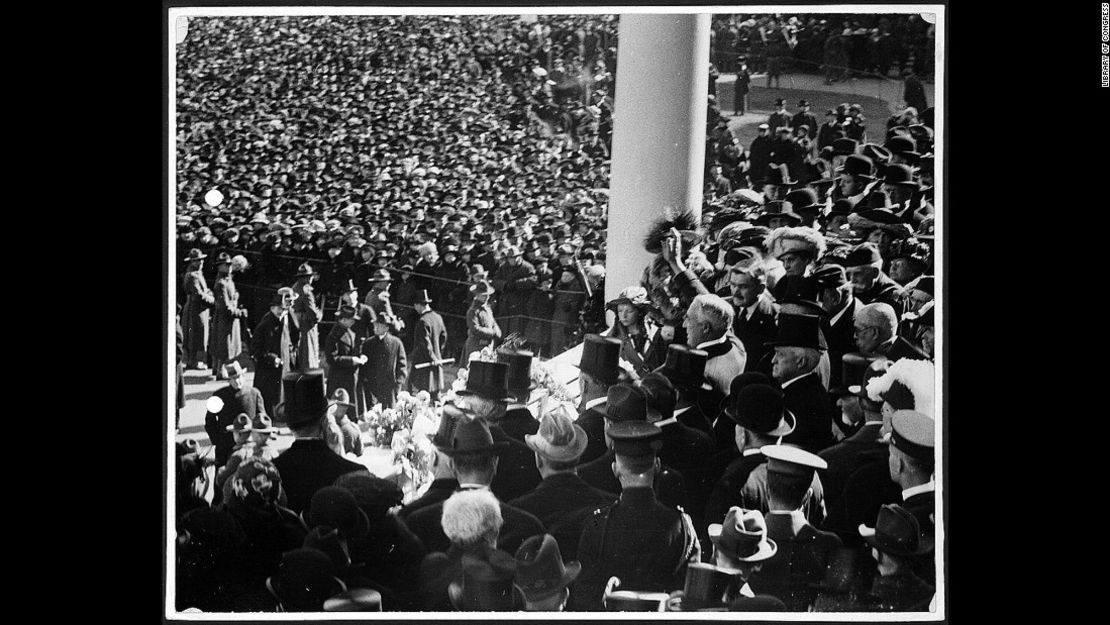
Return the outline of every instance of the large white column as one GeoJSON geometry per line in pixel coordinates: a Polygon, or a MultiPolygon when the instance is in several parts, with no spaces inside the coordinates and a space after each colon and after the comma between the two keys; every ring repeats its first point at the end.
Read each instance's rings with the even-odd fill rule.
{"type": "Polygon", "coordinates": [[[691,210],[700,216],[706,131],[710,21],[710,14],[624,14],[620,16],[607,238],[605,295],[608,302],[626,287],[638,284],[643,270],[653,256],[642,245],[649,223],[659,216],[666,205],[691,210]]]}

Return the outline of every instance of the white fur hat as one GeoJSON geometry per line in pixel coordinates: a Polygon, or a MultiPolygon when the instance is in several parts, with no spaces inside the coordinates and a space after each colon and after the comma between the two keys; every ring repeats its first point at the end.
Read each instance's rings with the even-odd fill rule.
{"type": "Polygon", "coordinates": [[[893,363],[883,375],[872,378],[867,385],[867,394],[872,401],[882,402],[884,395],[891,391],[896,383],[900,385],[913,396],[913,410],[934,418],[935,388],[935,369],[931,361],[902,358],[893,363]]]}
{"type": "Polygon", "coordinates": [[[826,247],[825,237],[815,229],[803,226],[797,227],[785,227],[777,228],[770,233],[765,240],[766,249],[773,258],[778,258],[787,252],[806,252],[813,255],[814,259],[818,259],[824,254],[826,247]]]}
{"type": "Polygon", "coordinates": [[[487,488],[456,492],[444,502],[441,524],[445,534],[454,543],[468,544],[473,543],[489,532],[499,532],[503,523],[499,501],[487,488]]]}

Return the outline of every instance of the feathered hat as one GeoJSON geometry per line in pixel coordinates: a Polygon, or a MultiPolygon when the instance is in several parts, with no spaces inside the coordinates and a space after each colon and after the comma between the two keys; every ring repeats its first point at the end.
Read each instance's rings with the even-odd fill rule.
{"type": "Polygon", "coordinates": [[[826,248],[826,242],[824,236],[815,229],[803,226],[797,227],[783,227],[772,230],[765,240],[765,246],[772,257],[777,258],[788,252],[801,252],[811,254],[814,259],[818,259],[823,255],[826,248]]]}
{"type": "Polygon", "coordinates": [[[693,245],[701,241],[702,237],[698,218],[689,210],[683,211],[670,207],[664,207],[663,215],[652,223],[644,239],[644,247],[646,251],[655,254],[661,253],[663,241],[671,232],[672,228],[678,231],[682,237],[684,245],[688,246],[693,245]]]}
{"type": "Polygon", "coordinates": [[[877,402],[888,401],[896,409],[904,409],[913,410],[934,418],[935,378],[934,364],[930,361],[902,358],[893,363],[883,375],[872,378],[867,384],[866,390],[870,399],[877,402]]]}

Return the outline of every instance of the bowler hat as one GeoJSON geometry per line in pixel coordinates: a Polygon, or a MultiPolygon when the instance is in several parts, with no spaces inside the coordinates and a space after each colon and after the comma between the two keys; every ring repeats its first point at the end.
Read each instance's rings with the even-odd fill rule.
{"type": "Polygon", "coordinates": [[[747,386],[753,384],[765,384],[775,386],[775,381],[766,374],[756,371],[752,371],[739,374],[730,382],[729,393],[719,402],[718,409],[724,411],[740,391],[747,386]]]}
{"type": "Polygon", "coordinates": [[[866,543],[881,552],[897,556],[910,558],[927,553],[934,549],[934,540],[931,533],[921,531],[920,525],[914,514],[898,504],[886,504],[881,506],[873,529],[861,523],[857,529],[866,543]]]}
{"type": "Polygon", "coordinates": [[[768,384],[750,384],[740,390],[725,409],[723,413],[737,424],[750,431],[767,436],[781,437],[789,434],[795,429],[795,417],[785,408],[783,392],[768,384]]]}
{"type": "Polygon", "coordinates": [[[468,415],[458,418],[449,446],[440,447],[440,451],[449,456],[453,456],[461,454],[495,454],[510,445],[507,441],[494,441],[488,425],[485,420],[468,415]]]}
{"type": "Polygon", "coordinates": [[[518,399],[525,399],[531,390],[537,387],[536,383],[531,380],[531,367],[534,355],[532,351],[513,349],[498,349],[497,354],[498,361],[508,365],[506,386],[510,393],[516,395],[518,399]]]}
{"type": "Polygon", "coordinates": [[[516,560],[504,551],[492,551],[485,559],[468,554],[462,557],[462,570],[460,576],[448,586],[448,596],[455,609],[461,611],[518,611],[524,609],[524,594],[513,583],[516,570],[516,560]]]}
{"type": "Polygon", "coordinates": [[[774,540],[767,537],[767,530],[763,512],[756,510],[747,510],[734,506],[728,510],[722,524],[711,524],[708,528],[708,534],[715,547],[723,552],[730,558],[744,562],[759,562],[771,558],[777,551],[777,545],[774,540]]]}
{"type": "Polygon", "coordinates": [[[883,184],[888,184],[909,187],[915,189],[920,187],[919,183],[914,180],[912,169],[906,164],[888,164],[884,169],[884,176],[882,180],[883,184]]]}
{"type": "Polygon", "coordinates": [[[418,293],[416,297],[412,303],[418,303],[429,304],[433,301],[428,294],[427,289],[421,289],[418,293]]]}
{"type": "Polygon", "coordinates": [[[549,534],[531,536],[521,544],[515,555],[516,564],[515,583],[521,590],[528,601],[539,601],[559,593],[578,577],[582,569],[580,561],[564,562],[557,542],[553,536],[549,534]]]}
{"type": "Polygon", "coordinates": [[[679,343],[672,343],[668,345],[665,363],[654,371],[660,373],[681,389],[699,389],[709,390],[713,387],[705,380],[704,373],[709,354],[703,350],[689,347],[679,343]]]}
{"type": "Polygon", "coordinates": [[[834,155],[852,155],[856,154],[859,145],[857,141],[849,138],[836,138],[832,144],[834,155]]]}
{"type": "Polygon", "coordinates": [[[884,145],[891,153],[905,157],[911,160],[919,158],[921,155],[917,150],[915,141],[911,136],[901,135],[890,138],[884,145]]]}
{"type": "Polygon", "coordinates": [[[474,360],[469,363],[465,389],[458,391],[457,394],[461,396],[474,395],[494,400],[507,400],[511,398],[508,392],[507,382],[508,366],[505,362],[493,362],[474,360]]]}
{"type": "Polygon", "coordinates": [[[582,344],[582,352],[578,368],[596,378],[603,384],[614,384],[619,378],[619,359],[622,343],[620,339],[593,334],[587,334],[582,344]]]}
{"type": "Polygon", "coordinates": [[[700,562],[693,562],[688,565],[682,594],[668,602],[668,611],[723,611],[726,597],[736,593],[737,589],[745,583],[739,571],[722,568],[712,564],[700,562]]]}
{"type": "Polygon", "coordinates": [[[768,346],[790,346],[817,349],[822,350],[827,348],[821,346],[819,327],[820,317],[813,315],[780,314],[778,320],[778,332],[774,340],[764,343],[768,346]]]}
{"type": "Polygon", "coordinates": [[[275,406],[276,418],[291,427],[295,427],[311,423],[323,417],[327,411],[328,405],[325,393],[323,370],[313,369],[303,372],[290,372],[283,375],[282,382],[284,401],[275,406]]]}
{"type": "Polygon", "coordinates": [[[863,155],[852,154],[847,157],[842,165],[836,169],[837,173],[846,174],[865,179],[873,179],[872,170],[873,172],[873,163],[871,159],[863,155]]]}

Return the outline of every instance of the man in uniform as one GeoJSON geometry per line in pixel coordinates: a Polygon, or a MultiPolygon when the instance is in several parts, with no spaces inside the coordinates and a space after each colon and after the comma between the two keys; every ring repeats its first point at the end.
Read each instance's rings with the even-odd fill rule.
{"type": "Polygon", "coordinates": [[[656,498],[652,487],[656,473],[656,451],[660,447],[662,433],[657,427],[642,420],[614,424],[610,430],[615,456],[612,469],[622,485],[619,501],[598,511],[587,520],[580,540],[577,555],[582,564],[583,572],[576,582],[572,596],[573,608],[579,610],[598,611],[603,609],[602,596],[607,581],[614,575],[621,580],[621,587],[629,590],[667,592],[682,586],[685,577],[687,565],[700,559],[700,545],[689,516],[680,510],[663,505],[656,498]]]}
{"type": "Polygon", "coordinates": [[[396,401],[399,391],[404,388],[407,377],[407,364],[404,346],[398,338],[389,332],[397,322],[395,317],[387,311],[379,313],[374,323],[374,335],[364,342],[360,353],[366,358],[358,377],[359,385],[366,407],[380,402],[383,408],[391,408],[396,401]]]}
{"type": "Polygon", "coordinates": [[[448,339],[443,318],[430,307],[431,301],[427,290],[420,290],[413,304],[418,316],[414,330],[414,340],[411,354],[413,367],[410,377],[412,388],[416,390],[424,390],[428,392],[433,402],[439,400],[440,393],[446,388],[442,363],[443,357],[442,353],[448,339]],[[429,365],[418,369],[417,365],[429,365]]]}
{"type": "MultiPolygon", "coordinates": [[[[327,394],[330,398],[336,389],[345,389],[350,397],[356,397],[358,367],[366,363],[366,357],[361,354],[357,336],[352,327],[360,320],[354,307],[344,304],[340,308],[337,314],[337,320],[324,342],[324,355],[329,367],[327,378],[327,394]]],[[[361,415],[365,408],[356,405],[357,414],[361,415]]]]}
{"type": "Polygon", "coordinates": [[[282,287],[275,292],[270,302],[270,310],[259,323],[254,332],[251,347],[251,355],[256,367],[254,381],[254,385],[262,394],[267,414],[276,416],[274,409],[277,404],[282,401],[283,388],[281,382],[283,376],[296,369],[296,352],[299,339],[299,330],[292,318],[292,306],[297,296],[290,287],[282,287]]]}
{"type": "Polygon", "coordinates": [[[183,290],[187,297],[182,312],[183,340],[187,368],[207,369],[207,351],[210,314],[209,309],[215,305],[215,297],[212,291],[207,285],[203,272],[203,260],[208,257],[200,249],[192,248],[184,260],[188,265],[188,269],[183,278],[183,290]]]}
{"type": "Polygon", "coordinates": [[[215,467],[221,467],[226,463],[235,444],[234,438],[229,429],[238,415],[245,413],[254,423],[258,417],[266,415],[263,397],[257,388],[251,386],[245,376],[246,372],[236,360],[224,366],[224,373],[228,382],[227,386],[216,391],[210,398],[205,418],[205,431],[215,448],[215,467]],[[216,407],[212,403],[219,405],[218,411],[214,412],[210,409],[216,407]],[[220,401],[213,402],[214,398],[220,401]]]}
{"type": "Polygon", "coordinates": [[[307,263],[303,263],[298,268],[293,290],[298,296],[293,305],[293,318],[299,330],[299,339],[297,353],[297,368],[302,371],[319,368],[320,364],[319,349],[319,333],[318,324],[322,316],[322,309],[317,307],[312,284],[317,275],[314,269],[307,263]]]}

